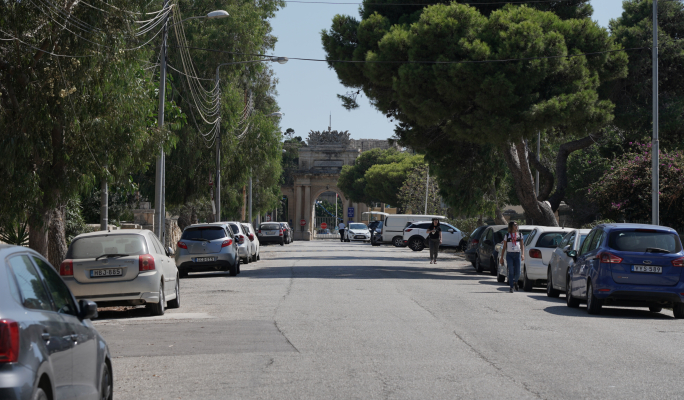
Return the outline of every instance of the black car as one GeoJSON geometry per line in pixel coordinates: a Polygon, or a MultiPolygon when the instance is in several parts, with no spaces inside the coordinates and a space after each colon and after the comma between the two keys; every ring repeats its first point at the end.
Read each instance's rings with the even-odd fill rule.
{"type": "Polygon", "coordinates": [[[97,307],[94,302],[86,300],[76,302],[72,294],[55,269],[38,253],[25,247],[0,245],[0,399],[6,400],[63,399],[112,399],[112,370],[111,357],[106,343],[93,326],[89,319],[97,316],[97,307]]]}
{"type": "Polygon", "coordinates": [[[495,244],[502,242],[506,233],[508,228],[507,225],[493,225],[487,227],[483,232],[479,242],[479,246],[476,252],[475,267],[478,273],[481,273],[485,269],[489,270],[492,276],[497,274],[497,269],[495,249],[495,244]]]}
{"type": "Polygon", "coordinates": [[[285,244],[288,244],[293,242],[293,231],[292,229],[287,222],[280,222],[281,227],[283,230],[284,235],[285,239],[285,244]]]}
{"type": "Polygon", "coordinates": [[[477,257],[477,250],[479,247],[482,234],[488,226],[484,225],[475,229],[471,234],[468,240],[465,251],[465,256],[466,260],[471,262],[475,267],[475,261],[477,257]]]}

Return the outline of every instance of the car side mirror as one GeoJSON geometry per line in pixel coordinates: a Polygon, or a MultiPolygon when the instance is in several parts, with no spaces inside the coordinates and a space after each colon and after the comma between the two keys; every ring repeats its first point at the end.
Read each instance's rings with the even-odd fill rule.
{"type": "Polygon", "coordinates": [[[493,244],[493,243],[490,239],[486,239],[484,242],[484,244],[489,245],[487,246],[492,246],[493,244]]]}
{"type": "Polygon", "coordinates": [[[166,250],[166,255],[170,257],[175,255],[175,254],[174,250],[170,247],[169,246],[166,250]]]}
{"type": "Polygon", "coordinates": [[[577,251],[575,250],[569,250],[565,253],[570,257],[571,257],[576,260],[577,256],[577,251]]]}
{"type": "Polygon", "coordinates": [[[449,229],[448,231],[449,233],[453,233],[456,231],[453,229],[449,229]]]}
{"type": "Polygon", "coordinates": [[[78,318],[81,320],[96,318],[98,317],[97,305],[95,302],[88,300],[83,299],[79,301],[79,313],[78,318]]]}

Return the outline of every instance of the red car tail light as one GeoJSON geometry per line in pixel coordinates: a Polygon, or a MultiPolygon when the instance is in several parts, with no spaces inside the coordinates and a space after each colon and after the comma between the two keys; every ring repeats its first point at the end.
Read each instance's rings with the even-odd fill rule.
{"type": "Polygon", "coordinates": [[[279,234],[279,236],[283,236],[284,232],[283,234],[283,229],[280,229],[279,234]]]}
{"type": "Polygon", "coordinates": [[[257,234],[261,234],[262,233],[260,228],[257,232],[259,233],[257,234]]]}
{"type": "Polygon", "coordinates": [[[179,248],[188,249],[187,244],[186,244],[183,242],[179,241],[178,243],[177,241],[177,247],[179,248]]]}
{"type": "Polygon", "coordinates": [[[227,240],[223,241],[221,247],[227,247],[232,245],[233,243],[232,239],[227,240]]]}
{"type": "Polygon", "coordinates": [[[5,319],[0,321],[0,363],[10,363],[17,362],[19,357],[19,346],[20,342],[19,331],[19,324],[11,320],[5,319]]]}
{"type": "Polygon", "coordinates": [[[479,243],[479,240],[477,239],[473,239],[472,241],[472,245],[475,245],[479,243]]]}
{"type": "Polygon", "coordinates": [[[684,257],[679,258],[674,260],[672,260],[672,265],[675,267],[684,267],[684,257]]]}
{"type": "Polygon", "coordinates": [[[542,258],[542,254],[540,250],[538,249],[531,249],[529,252],[530,259],[531,258],[540,259],[542,258]]]}
{"type": "Polygon", "coordinates": [[[59,274],[62,276],[73,276],[73,260],[69,259],[65,259],[60,265],[59,270],[59,274]]]}
{"type": "Polygon", "coordinates": [[[611,253],[607,252],[603,252],[598,255],[598,259],[599,258],[601,263],[615,264],[619,264],[622,263],[623,259],[611,253]]]}
{"type": "Polygon", "coordinates": [[[409,228],[407,229],[403,230],[406,232],[411,232],[413,228],[409,228]]]}
{"type": "Polygon", "coordinates": [[[254,235],[250,233],[248,236],[250,240],[250,241],[254,241],[254,235]]]}
{"type": "Polygon", "coordinates": [[[237,240],[239,244],[243,244],[244,242],[245,237],[242,235],[238,235],[237,238],[237,240]]]}
{"type": "Polygon", "coordinates": [[[146,271],[155,270],[155,261],[153,256],[149,254],[144,254],[146,255],[140,255],[139,258],[139,271],[146,271]]]}

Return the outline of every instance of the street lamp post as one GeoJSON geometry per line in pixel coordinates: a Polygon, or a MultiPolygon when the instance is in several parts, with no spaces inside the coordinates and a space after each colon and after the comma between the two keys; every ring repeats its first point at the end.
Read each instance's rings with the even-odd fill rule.
{"type": "Polygon", "coordinates": [[[657,0],[653,0],[652,12],[653,28],[652,63],[652,83],[653,121],[652,156],[652,225],[659,225],[659,134],[658,130],[659,126],[658,89],[658,20],[657,16],[658,8],[657,0]]]}

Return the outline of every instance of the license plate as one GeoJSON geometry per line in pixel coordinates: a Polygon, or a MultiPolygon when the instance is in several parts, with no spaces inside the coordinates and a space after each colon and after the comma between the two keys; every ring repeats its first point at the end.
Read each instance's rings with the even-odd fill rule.
{"type": "Polygon", "coordinates": [[[662,273],[662,267],[660,266],[639,265],[634,265],[632,268],[632,272],[657,273],[660,274],[662,273]]]}
{"type": "Polygon", "coordinates": [[[271,235],[276,235],[277,233],[277,231],[269,231],[268,234],[271,235]]]}
{"type": "Polygon", "coordinates": [[[121,268],[116,268],[114,269],[99,269],[91,270],[90,276],[93,277],[103,277],[118,276],[122,276],[123,274],[123,269],[121,268]]]}
{"type": "Polygon", "coordinates": [[[196,259],[195,257],[195,262],[212,262],[217,260],[217,257],[197,257],[196,259]]]}

